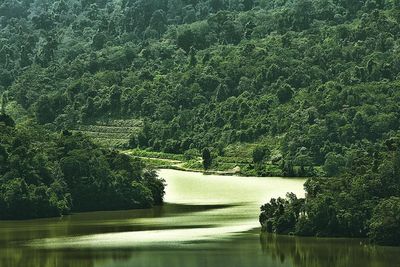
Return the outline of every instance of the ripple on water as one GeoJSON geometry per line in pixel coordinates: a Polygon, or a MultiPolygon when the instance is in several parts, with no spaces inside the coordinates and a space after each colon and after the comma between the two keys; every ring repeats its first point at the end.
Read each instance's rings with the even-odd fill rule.
{"type": "Polygon", "coordinates": [[[286,192],[293,192],[301,196],[304,195],[303,187],[304,179],[265,178],[209,175],[204,175],[200,173],[184,172],[172,170],[161,170],[159,174],[167,183],[165,202],[169,203],[165,207],[175,205],[175,211],[163,212],[150,217],[143,217],[127,218],[111,221],[101,221],[97,223],[106,224],[142,227],[147,230],[142,230],[102,233],[92,233],[84,235],[41,239],[30,242],[30,246],[45,248],[65,248],[122,247],[175,246],[186,245],[193,242],[219,240],[227,239],[240,233],[259,227],[258,220],[259,206],[273,197],[285,196],[286,192]],[[204,209],[193,211],[184,208],[185,206],[194,207],[204,207],[204,209]]]}

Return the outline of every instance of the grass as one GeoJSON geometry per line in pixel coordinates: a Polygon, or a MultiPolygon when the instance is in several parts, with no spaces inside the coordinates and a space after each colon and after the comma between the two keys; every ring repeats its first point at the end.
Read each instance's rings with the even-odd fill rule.
{"type": "Polygon", "coordinates": [[[200,171],[204,170],[203,167],[203,165],[201,161],[195,160],[188,160],[190,161],[186,161],[182,166],[183,168],[188,169],[196,170],[200,171]]]}
{"type": "MultiPolygon", "coordinates": [[[[183,154],[175,154],[136,149],[122,151],[125,153],[135,157],[139,157],[149,166],[156,168],[168,168],[203,172],[204,170],[201,158],[190,159],[186,159],[183,154]]],[[[250,157],[241,157],[237,155],[231,154],[233,156],[218,156],[213,159],[213,163],[208,172],[219,172],[228,174],[232,174],[234,168],[239,167],[240,169],[239,175],[248,176],[283,176],[282,171],[279,166],[273,165],[269,163],[264,164],[261,172],[259,168],[255,168],[250,157]]],[[[244,148],[237,149],[241,154],[244,149],[249,149],[249,145],[244,148]]]]}
{"type": "Polygon", "coordinates": [[[182,154],[176,154],[160,152],[156,152],[152,151],[137,149],[132,149],[128,150],[122,151],[126,154],[138,157],[149,158],[160,159],[164,159],[180,161],[184,161],[185,159],[184,155],[182,154]]]}
{"type": "MultiPolygon", "coordinates": [[[[201,158],[198,153],[191,159],[183,154],[176,154],[138,149],[127,149],[131,135],[139,130],[143,123],[138,120],[105,120],[96,122],[93,124],[79,125],[72,131],[79,131],[88,136],[97,143],[103,146],[122,150],[122,152],[128,155],[141,158],[146,165],[155,168],[167,168],[203,172],[204,170],[201,158]]],[[[267,146],[271,151],[271,157],[280,157],[279,144],[279,138],[265,138],[255,143],[238,143],[228,145],[224,150],[222,155],[214,155],[213,163],[208,172],[232,174],[235,168],[239,166],[240,170],[237,174],[244,176],[285,176],[280,166],[267,162],[261,166],[255,167],[253,163],[252,156],[254,148],[260,145],[267,146]]],[[[319,167],[315,167],[316,175],[323,174],[323,170],[319,167]]]]}
{"type": "Polygon", "coordinates": [[[173,162],[158,159],[150,158],[142,158],[142,160],[146,165],[151,167],[154,168],[173,168],[175,165],[175,163],[171,163],[173,162]]]}

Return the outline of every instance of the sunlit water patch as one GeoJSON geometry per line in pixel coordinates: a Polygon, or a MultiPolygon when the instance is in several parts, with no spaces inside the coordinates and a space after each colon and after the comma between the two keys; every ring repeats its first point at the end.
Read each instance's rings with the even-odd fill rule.
{"type": "Polygon", "coordinates": [[[167,184],[165,201],[167,205],[172,204],[211,207],[205,210],[194,212],[188,211],[179,213],[143,218],[136,218],[114,221],[108,223],[134,226],[138,227],[142,226],[148,228],[152,226],[153,230],[141,230],[93,234],[71,237],[61,237],[33,240],[29,245],[47,248],[122,247],[165,246],[184,244],[194,242],[226,239],[238,233],[246,232],[259,226],[257,218],[260,205],[273,197],[283,196],[288,192],[293,192],[300,196],[304,194],[302,185],[305,181],[301,179],[267,178],[205,175],[199,173],[183,172],[172,170],[161,170],[159,175],[166,180],[167,184]],[[213,207],[220,204],[220,208],[213,207]]]}

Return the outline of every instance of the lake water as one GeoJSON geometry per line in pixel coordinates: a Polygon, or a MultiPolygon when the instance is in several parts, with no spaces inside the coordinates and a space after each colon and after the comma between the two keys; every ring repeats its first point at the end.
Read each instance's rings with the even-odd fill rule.
{"type": "Polygon", "coordinates": [[[127,266],[144,267],[171,267],[175,266],[190,267],[262,267],[290,267],[294,266],[315,267],[341,266],[345,267],[400,267],[400,248],[368,246],[364,240],[348,239],[335,239],[303,238],[260,234],[258,219],[260,205],[268,201],[273,197],[285,196],[286,192],[293,192],[300,196],[304,195],[303,187],[304,179],[266,178],[207,175],[171,170],[160,170],[159,174],[167,181],[165,206],[147,210],[84,213],[58,218],[24,221],[0,222],[0,267],[51,267],[123,267],[127,266]]]}

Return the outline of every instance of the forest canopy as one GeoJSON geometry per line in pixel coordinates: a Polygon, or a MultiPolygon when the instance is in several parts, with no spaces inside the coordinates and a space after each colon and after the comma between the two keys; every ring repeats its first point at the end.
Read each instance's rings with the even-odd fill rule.
{"type": "Polygon", "coordinates": [[[399,26],[398,1],[353,1],[301,0],[291,1],[213,0],[79,1],[73,0],[51,1],[6,1],[0,6],[0,91],[6,92],[9,112],[15,117],[32,116],[40,123],[60,130],[71,129],[81,124],[89,124],[101,118],[138,119],[145,123],[139,132],[132,133],[131,146],[172,153],[182,153],[193,148],[201,151],[207,147],[219,148],[237,142],[257,143],[262,138],[275,138],[283,160],[282,165],[329,165],[335,154],[346,154],[352,147],[389,138],[399,127],[399,88],[398,77],[400,69],[398,48],[399,26]]]}
{"type": "Polygon", "coordinates": [[[337,177],[323,178],[309,178],[305,185],[306,197],[298,199],[294,194],[288,194],[286,199],[280,198],[272,200],[261,207],[260,223],[265,231],[273,233],[292,234],[311,236],[356,237],[368,237],[376,243],[386,245],[400,245],[400,218],[398,212],[400,208],[400,137],[388,139],[383,144],[365,149],[354,150],[343,174],[337,177]]]}
{"type": "Polygon", "coordinates": [[[0,219],[23,219],[58,216],[80,211],[110,210],[119,209],[148,208],[162,203],[164,192],[164,181],[158,178],[155,171],[145,169],[141,161],[115,151],[100,148],[82,135],[65,131],[60,134],[53,134],[32,122],[28,122],[15,126],[7,115],[2,114],[0,120],[0,219]]]}

